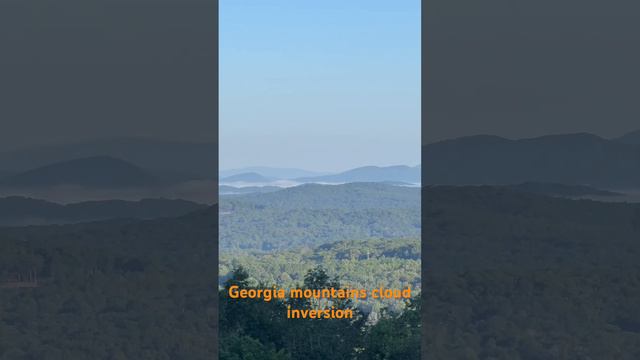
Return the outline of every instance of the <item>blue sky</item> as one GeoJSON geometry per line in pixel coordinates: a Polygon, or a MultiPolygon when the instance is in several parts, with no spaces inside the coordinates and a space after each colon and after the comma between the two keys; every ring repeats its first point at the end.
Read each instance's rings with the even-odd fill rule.
{"type": "Polygon", "coordinates": [[[420,0],[385,1],[371,0],[220,0],[220,96],[220,168],[225,169],[256,165],[280,167],[294,167],[323,171],[336,171],[364,165],[419,164],[420,157],[420,0]]]}

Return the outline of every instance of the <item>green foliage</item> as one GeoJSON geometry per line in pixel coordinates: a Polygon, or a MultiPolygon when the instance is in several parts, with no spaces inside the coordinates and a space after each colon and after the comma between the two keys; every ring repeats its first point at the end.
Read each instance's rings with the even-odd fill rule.
{"type": "Polygon", "coordinates": [[[418,237],[420,233],[420,204],[419,189],[377,184],[360,183],[333,186],[323,185],[305,185],[270,193],[228,197],[222,197],[220,207],[220,249],[224,252],[266,251],[287,250],[302,246],[314,247],[322,244],[346,240],[378,238],[418,237]]]}
{"type": "Polygon", "coordinates": [[[338,209],[312,210],[308,209],[288,210],[256,207],[252,205],[236,204],[220,215],[220,247],[223,252],[255,250],[267,251],[286,250],[301,246],[312,246],[338,241],[373,238],[418,237],[420,232],[420,222],[419,211],[412,209],[376,209],[353,211],[338,209]]]}
{"type": "Polygon", "coordinates": [[[424,189],[425,205],[423,223],[425,230],[423,287],[425,328],[425,351],[427,358],[444,359],[635,359],[640,358],[640,313],[637,309],[640,297],[640,205],[563,199],[514,192],[498,187],[436,187],[424,189]]]}
{"type": "Polygon", "coordinates": [[[222,197],[221,202],[221,209],[225,209],[228,203],[240,203],[251,204],[256,206],[283,209],[342,209],[350,211],[368,209],[404,209],[411,208],[416,209],[420,208],[420,189],[416,187],[394,186],[381,183],[348,183],[340,185],[305,184],[275,192],[257,193],[232,197],[222,197]]]}
{"type": "Polygon", "coordinates": [[[292,358],[283,350],[277,351],[271,347],[268,347],[259,342],[259,341],[248,336],[226,336],[222,342],[219,357],[222,360],[288,360],[292,358]]]}
{"type": "Polygon", "coordinates": [[[394,315],[389,316],[386,312],[382,312],[380,320],[375,325],[368,329],[364,338],[364,350],[357,358],[363,360],[376,360],[381,359],[390,360],[421,359],[420,345],[421,339],[421,298],[414,298],[407,301],[407,305],[402,313],[396,316],[394,315]]]}
{"type": "MultiPolygon", "coordinates": [[[[382,286],[399,289],[410,286],[416,295],[420,288],[420,241],[417,237],[408,239],[374,239],[355,241],[345,241],[322,245],[314,249],[301,249],[268,253],[220,253],[220,285],[231,276],[231,269],[240,265],[253,275],[252,282],[283,287],[293,287],[305,280],[305,275],[311,269],[320,265],[330,273],[335,274],[343,283],[355,288],[363,288],[368,290],[382,286]]],[[[404,304],[393,299],[383,300],[370,298],[356,302],[359,308],[369,313],[388,306],[394,312],[400,311],[404,304]]]]}
{"type": "Polygon", "coordinates": [[[115,221],[75,225],[15,228],[0,228],[0,283],[18,274],[38,273],[38,282],[35,288],[0,287],[0,359],[211,359],[216,351],[212,340],[215,329],[216,285],[210,274],[215,274],[215,252],[211,250],[215,244],[216,210],[212,209],[181,218],[144,221],[115,221]]]}
{"type": "MultiPolygon", "coordinates": [[[[226,287],[220,291],[220,317],[221,359],[252,359],[254,355],[260,351],[265,351],[265,359],[309,359],[313,360],[334,359],[396,359],[415,360],[419,359],[419,348],[412,348],[419,340],[420,317],[419,313],[418,300],[411,301],[406,312],[396,317],[384,313],[378,325],[368,325],[363,314],[349,301],[342,301],[333,306],[343,309],[352,309],[355,316],[351,319],[286,319],[286,306],[290,305],[298,309],[311,309],[316,307],[313,299],[302,299],[274,300],[267,302],[257,299],[230,299],[227,293],[228,285],[241,284],[248,287],[250,277],[243,267],[234,269],[226,283],[226,287]],[[370,343],[393,336],[395,344],[399,345],[397,349],[391,350],[394,357],[378,357],[378,352],[370,353],[364,342],[370,343]],[[408,325],[411,329],[393,334],[389,332],[408,325]]],[[[308,289],[341,288],[341,284],[337,277],[331,278],[323,267],[314,267],[304,275],[305,282],[299,288],[308,289]]]]}

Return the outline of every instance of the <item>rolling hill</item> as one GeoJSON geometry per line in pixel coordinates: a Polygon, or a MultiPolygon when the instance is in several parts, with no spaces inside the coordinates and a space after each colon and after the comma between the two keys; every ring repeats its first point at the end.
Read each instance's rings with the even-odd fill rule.
{"type": "Polygon", "coordinates": [[[149,138],[114,138],[110,139],[98,139],[70,144],[52,145],[30,148],[8,152],[0,153],[0,170],[17,173],[40,167],[73,159],[86,158],[106,155],[133,163],[143,168],[162,179],[178,181],[192,180],[215,179],[217,171],[217,143],[199,143],[172,141],[149,138]]]}
{"type": "Polygon", "coordinates": [[[220,179],[220,183],[238,183],[236,182],[245,183],[268,183],[276,179],[266,177],[258,173],[254,172],[249,172],[247,173],[242,173],[230,176],[220,179]]]}
{"type": "Polygon", "coordinates": [[[157,199],[146,199],[139,201],[129,201],[115,200],[83,202],[63,205],[47,201],[21,197],[0,198],[0,226],[13,226],[59,224],[76,223],[118,218],[145,219],[180,216],[203,208],[206,206],[192,202],[181,200],[157,199]]]}
{"type": "MultiPolygon", "coordinates": [[[[428,351],[436,358],[467,358],[458,354],[515,354],[492,357],[555,359],[560,348],[570,354],[616,354],[623,350],[638,354],[640,316],[637,310],[640,293],[638,258],[640,251],[640,205],[554,198],[491,186],[435,186],[422,189],[426,205],[422,214],[423,294],[426,304],[423,333],[429,341],[428,351]]],[[[104,349],[130,347],[132,356],[170,357],[179,349],[183,358],[205,358],[214,354],[193,354],[208,344],[217,325],[215,296],[211,293],[215,278],[217,211],[213,207],[176,218],[138,221],[112,221],[84,224],[0,229],[0,273],[35,270],[42,280],[39,289],[0,291],[0,319],[7,352],[32,351],[38,355],[61,351],[101,358],[104,349]],[[68,342],[60,333],[86,334],[68,342]],[[152,353],[145,352],[149,343],[159,344],[152,353]],[[20,321],[18,314],[28,314],[33,321],[20,321]],[[180,347],[187,335],[192,346],[180,347]],[[38,332],[38,337],[23,337],[24,333],[38,332]]],[[[382,241],[379,253],[375,242],[369,245],[360,238],[351,238],[357,241],[314,247],[309,251],[276,253],[270,258],[260,256],[246,267],[270,272],[250,275],[278,278],[285,271],[296,274],[299,259],[315,260],[326,255],[339,267],[366,280],[369,267],[347,267],[366,258],[362,250],[371,247],[374,258],[395,245],[382,241]]],[[[415,257],[415,247],[400,247],[392,253],[415,257]]],[[[378,267],[375,274],[397,274],[378,267]]],[[[290,223],[301,230],[306,223],[290,223]]],[[[398,281],[407,274],[398,270],[398,281]]]]}
{"type": "Polygon", "coordinates": [[[375,183],[351,183],[339,185],[306,184],[274,192],[220,197],[220,248],[226,251],[273,251],[294,249],[305,246],[313,247],[330,242],[356,239],[418,237],[420,233],[420,188],[400,187],[375,183]]]}
{"type": "Polygon", "coordinates": [[[275,186],[259,186],[237,187],[225,185],[219,185],[219,195],[223,196],[228,195],[241,195],[253,193],[264,193],[278,191],[283,189],[275,186]]]}
{"type": "Polygon", "coordinates": [[[610,191],[602,190],[587,186],[577,185],[570,185],[554,183],[527,182],[525,183],[505,186],[509,189],[522,192],[553,196],[566,197],[579,197],[592,196],[611,197],[622,196],[623,194],[610,191]]]}
{"type": "Polygon", "coordinates": [[[555,135],[526,139],[512,140],[494,136],[473,136],[443,141],[423,146],[422,163],[429,170],[425,172],[425,183],[430,184],[457,185],[480,184],[516,184],[528,182],[558,183],[572,185],[584,185],[608,189],[640,188],[640,149],[634,146],[588,134],[575,134],[555,135]]]}
{"type": "Polygon", "coordinates": [[[254,167],[248,167],[236,169],[221,170],[219,175],[222,178],[244,173],[257,173],[269,178],[285,179],[289,180],[304,177],[309,177],[325,175],[327,174],[323,173],[294,168],[282,168],[259,166],[254,167]]]}
{"type": "Polygon", "coordinates": [[[90,188],[116,188],[149,187],[159,185],[158,179],[141,168],[126,161],[108,156],[95,156],[93,157],[83,158],[59,162],[26,171],[0,180],[0,186],[23,188],[68,185],[80,186],[90,188]]]}
{"type": "MultiPolygon", "coordinates": [[[[287,209],[345,209],[352,210],[367,209],[420,208],[421,198],[419,188],[398,186],[376,183],[347,183],[349,184],[335,185],[307,184],[284,189],[279,191],[259,194],[257,193],[233,197],[233,201],[264,207],[287,209]]],[[[221,209],[225,202],[221,199],[221,209]]]]}
{"type": "Polygon", "coordinates": [[[615,141],[622,143],[634,145],[640,145],[640,130],[638,130],[626,134],[620,137],[613,139],[615,141]]]}
{"type": "Polygon", "coordinates": [[[381,167],[375,166],[368,166],[357,168],[336,174],[322,176],[298,178],[297,181],[311,183],[338,183],[361,182],[393,182],[416,183],[420,183],[421,179],[421,170],[420,166],[412,167],[401,165],[396,166],[381,167]]]}

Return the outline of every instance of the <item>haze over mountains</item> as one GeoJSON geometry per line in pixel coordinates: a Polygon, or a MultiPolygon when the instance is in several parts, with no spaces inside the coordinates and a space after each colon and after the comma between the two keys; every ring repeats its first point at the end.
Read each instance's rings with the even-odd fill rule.
{"type": "Polygon", "coordinates": [[[229,176],[219,180],[223,183],[241,182],[258,183],[267,183],[273,181],[275,179],[264,176],[255,172],[247,172],[229,176]]]}
{"type": "Polygon", "coordinates": [[[116,138],[83,142],[74,144],[52,145],[0,153],[0,197],[13,196],[23,196],[63,203],[69,203],[86,201],[119,199],[136,201],[146,198],[170,198],[183,199],[200,203],[213,203],[217,196],[216,187],[217,161],[217,143],[192,143],[143,138],[116,138]]]}
{"type": "MultiPolygon", "coordinates": [[[[59,193],[50,190],[62,186],[74,186],[75,193],[83,196],[72,198],[71,202],[108,198],[138,200],[144,197],[177,197],[199,202],[205,193],[214,193],[217,160],[214,155],[217,145],[213,143],[191,143],[144,139],[112,139],[66,145],[40,147],[0,154],[0,196],[20,195],[58,201],[59,193]],[[134,189],[145,193],[136,199],[124,194],[124,189],[134,189]],[[113,191],[110,195],[97,195],[97,191],[113,191]],[[30,191],[11,192],[15,187],[30,191]]],[[[477,184],[506,185],[537,183],[575,185],[615,191],[640,189],[640,130],[612,139],[606,139],[586,133],[553,135],[534,138],[513,140],[489,135],[480,135],[447,140],[423,146],[423,165],[427,167],[424,184],[459,185],[477,184]]],[[[219,178],[225,194],[238,194],[256,191],[264,192],[307,183],[338,184],[357,182],[374,182],[398,185],[418,185],[421,181],[421,166],[396,165],[392,166],[365,166],[333,174],[290,168],[253,167],[221,171],[219,178]]]]}
{"type": "Polygon", "coordinates": [[[226,170],[221,170],[219,174],[220,179],[244,173],[257,173],[269,178],[285,179],[289,180],[304,177],[309,177],[325,175],[329,173],[311,171],[302,169],[292,168],[283,168],[260,166],[256,166],[252,167],[248,167],[226,170]]]}
{"type": "Polygon", "coordinates": [[[255,185],[259,185],[292,186],[309,183],[332,184],[340,184],[356,182],[375,182],[394,183],[397,185],[414,185],[420,183],[421,171],[420,166],[411,167],[403,165],[382,167],[376,166],[366,166],[357,168],[334,174],[302,177],[290,179],[276,178],[268,178],[257,172],[251,172],[241,173],[219,179],[222,185],[239,187],[255,185]]]}
{"type": "Polygon", "coordinates": [[[296,179],[302,182],[335,183],[362,182],[395,182],[420,183],[421,179],[421,170],[420,166],[413,167],[402,165],[390,166],[386,167],[370,166],[361,167],[343,172],[337,174],[313,177],[309,177],[296,179]]]}
{"type": "Polygon", "coordinates": [[[481,135],[443,141],[423,146],[422,163],[429,170],[425,172],[426,183],[431,184],[461,185],[470,184],[516,184],[526,182],[542,182],[575,185],[585,185],[607,189],[640,189],[640,147],[620,140],[629,139],[633,136],[609,140],[591,134],[579,133],[546,136],[527,139],[511,140],[495,136],[481,135]]]}
{"type": "Polygon", "coordinates": [[[19,187],[23,188],[57,186],[62,185],[74,185],[92,188],[118,188],[156,186],[160,184],[158,179],[146,171],[128,162],[109,156],[94,156],[90,157],[59,162],[29,170],[0,179],[0,186],[19,187]]]}
{"type": "Polygon", "coordinates": [[[178,181],[204,179],[214,179],[217,169],[217,143],[202,143],[171,141],[151,138],[114,138],[112,139],[99,139],[90,141],[68,144],[42,146],[0,153],[0,172],[18,173],[59,162],[99,156],[108,156],[120,159],[134,164],[159,177],[170,178],[178,181]]]}
{"type": "MultiPolygon", "coordinates": [[[[422,165],[426,166],[425,184],[456,185],[510,185],[526,183],[542,183],[584,186],[612,190],[640,189],[640,130],[612,139],[607,139],[587,133],[563,134],[513,140],[491,135],[470,136],[437,142],[423,146],[422,165]]],[[[334,174],[288,178],[292,182],[289,186],[307,183],[337,184],[353,182],[382,182],[408,185],[421,183],[421,166],[398,165],[384,167],[366,166],[334,174]]],[[[241,168],[236,170],[234,176],[220,179],[223,185],[237,187],[276,185],[275,181],[284,178],[268,177],[256,167],[243,173],[241,168]]]]}

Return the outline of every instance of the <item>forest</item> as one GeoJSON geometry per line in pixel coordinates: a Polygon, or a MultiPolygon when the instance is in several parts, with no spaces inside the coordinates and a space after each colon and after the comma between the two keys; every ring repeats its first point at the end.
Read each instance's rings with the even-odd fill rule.
{"type": "Polygon", "coordinates": [[[353,183],[334,186],[309,184],[269,193],[257,193],[238,196],[222,196],[220,200],[220,245],[221,253],[235,253],[244,254],[249,251],[259,250],[265,252],[296,249],[302,247],[314,247],[325,243],[376,238],[387,238],[420,237],[420,190],[416,188],[394,186],[371,183],[353,183]]]}
{"type": "MultiPolygon", "coordinates": [[[[347,360],[369,355],[371,359],[412,359],[418,348],[417,331],[423,332],[422,355],[432,359],[614,359],[631,360],[640,358],[640,230],[640,204],[565,199],[513,191],[504,187],[476,186],[453,187],[437,186],[423,188],[421,301],[414,301],[400,313],[384,312],[373,326],[364,320],[367,331],[353,343],[341,344],[337,339],[354,330],[354,324],[323,320],[284,327],[277,321],[292,321],[268,311],[240,311],[233,314],[255,314],[255,318],[229,317],[216,275],[216,250],[217,208],[213,207],[180,217],[150,220],[117,220],[68,225],[0,228],[0,359],[210,359],[217,350],[215,338],[220,318],[220,355],[228,359],[250,359],[249,354],[270,354],[272,359],[297,359],[301,351],[334,349],[347,360]],[[421,326],[415,323],[421,312],[421,326]]],[[[357,241],[368,242],[369,258],[382,259],[388,249],[375,243],[386,239],[362,238],[317,244],[296,255],[313,260],[316,253],[337,263],[324,269],[333,282],[336,275],[341,283],[339,262],[348,260],[367,262],[367,254],[355,251],[357,241]]],[[[247,264],[227,263],[226,283],[232,279],[236,265],[245,265],[248,281],[254,282],[269,256],[280,257],[283,265],[289,252],[257,250],[247,264]]],[[[394,237],[399,247],[389,254],[410,262],[417,252],[412,237],[394,237]]],[[[304,286],[305,275],[318,264],[311,262],[309,269],[284,268],[293,281],[304,286]]],[[[270,306],[254,301],[230,306],[270,306]]],[[[299,261],[293,256],[288,264],[299,261]]]]}
{"type": "MultiPolygon", "coordinates": [[[[307,184],[273,192],[248,194],[236,196],[222,196],[220,200],[220,286],[235,267],[242,266],[251,273],[253,282],[288,288],[293,287],[302,280],[309,269],[321,265],[351,287],[366,289],[382,286],[397,288],[412,287],[417,295],[420,289],[420,188],[376,183],[349,183],[340,185],[307,184]]],[[[370,319],[376,319],[383,308],[388,307],[397,314],[405,305],[401,302],[368,298],[355,304],[370,319]]]]}
{"type": "MultiPolygon", "coordinates": [[[[300,309],[316,309],[316,304],[310,299],[290,299],[267,302],[250,299],[237,300],[229,298],[227,289],[234,285],[244,288],[251,288],[250,274],[242,267],[234,268],[220,292],[220,360],[262,359],[269,360],[308,359],[313,360],[336,359],[354,359],[371,360],[378,359],[401,360],[420,358],[420,340],[421,330],[419,298],[409,299],[404,311],[400,315],[383,312],[375,323],[368,322],[365,315],[349,299],[335,300],[331,306],[337,309],[349,309],[356,315],[348,319],[286,319],[287,305],[300,309]]],[[[341,288],[340,280],[336,277],[331,277],[321,265],[307,271],[301,284],[301,289],[314,289],[341,288]]]]}
{"type": "MultiPolygon", "coordinates": [[[[397,289],[409,287],[418,295],[420,288],[420,238],[410,238],[408,239],[375,239],[355,241],[343,241],[321,245],[316,248],[300,248],[292,250],[267,253],[220,254],[220,283],[223,284],[232,275],[235,268],[241,266],[251,275],[248,281],[254,284],[275,285],[286,288],[295,287],[302,282],[307,271],[320,265],[330,273],[338,277],[342,283],[357,289],[373,289],[379,286],[397,289]]],[[[387,307],[389,311],[397,313],[403,309],[404,303],[393,299],[383,300],[368,299],[354,301],[354,305],[363,310],[368,317],[376,319],[382,309],[387,307]]]]}

